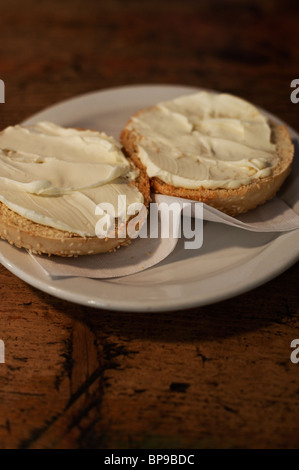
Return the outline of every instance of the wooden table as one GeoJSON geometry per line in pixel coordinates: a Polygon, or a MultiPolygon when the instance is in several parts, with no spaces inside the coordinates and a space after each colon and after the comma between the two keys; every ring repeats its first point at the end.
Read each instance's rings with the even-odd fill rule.
{"type": "MultiPolygon", "coordinates": [[[[290,361],[290,342],[299,335],[298,263],[270,282],[236,298],[205,307],[166,313],[129,313],[90,309],[54,298],[31,287],[1,267],[0,272],[0,337],[5,343],[6,363],[0,365],[0,448],[161,448],[299,448],[299,365],[290,361]]],[[[279,116],[297,130],[299,105],[290,102],[290,82],[299,75],[298,2],[261,0],[251,1],[182,1],[163,2],[159,0],[111,2],[70,0],[58,1],[11,0],[1,5],[0,28],[1,67],[0,77],[5,83],[6,104],[0,104],[0,128],[18,122],[52,104],[79,94],[114,86],[145,83],[182,84],[226,91],[243,97],[279,116]]]]}

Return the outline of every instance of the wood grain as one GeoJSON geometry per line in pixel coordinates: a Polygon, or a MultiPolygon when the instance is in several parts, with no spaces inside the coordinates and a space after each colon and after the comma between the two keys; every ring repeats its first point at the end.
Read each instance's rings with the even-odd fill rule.
{"type": "MultiPolygon", "coordinates": [[[[129,313],[90,309],[57,299],[32,288],[1,266],[0,273],[0,337],[5,343],[5,364],[0,364],[0,448],[299,448],[299,365],[290,361],[290,342],[299,335],[299,302],[298,289],[299,263],[263,286],[235,298],[206,307],[167,313],[129,313]]],[[[113,86],[142,83],[182,84],[222,90],[242,96],[278,115],[298,130],[298,106],[290,101],[290,83],[299,73],[298,1],[182,1],[163,2],[155,0],[141,2],[58,0],[36,2],[12,0],[1,6],[0,29],[1,68],[0,75],[6,86],[6,104],[0,104],[0,127],[14,124],[56,102],[83,93],[113,86]]]]}

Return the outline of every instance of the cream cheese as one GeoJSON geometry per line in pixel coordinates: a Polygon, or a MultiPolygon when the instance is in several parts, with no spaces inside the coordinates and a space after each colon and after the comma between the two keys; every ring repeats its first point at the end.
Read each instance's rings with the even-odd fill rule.
{"type": "Polygon", "coordinates": [[[59,229],[73,232],[83,236],[95,236],[95,228],[100,217],[96,213],[96,206],[101,203],[110,203],[114,208],[118,217],[118,196],[122,195],[127,207],[134,203],[143,203],[143,196],[134,185],[129,184],[136,175],[132,171],[129,163],[122,153],[120,145],[115,139],[103,133],[86,130],[64,128],[49,122],[41,122],[31,127],[11,126],[0,133],[0,201],[4,203],[12,210],[26,218],[38,223],[59,229]]]}
{"type": "Polygon", "coordinates": [[[146,166],[149,177],[158,177],[163,181],[176,187],[191,189],[202,187],[210,189],[224,188],[229,189],[234,189],[250,183],[255,179],[271,175],[273,168],[277,163],[277,158],[275,154],[275,145],[271,143],[271,130],[265,116],[253,105],[237,97],[227,94],[218,94],[210,92],[199,92],[161,103],[134,116],[126,128],[142,139],[137,140],[140,160],[146,166]]]}

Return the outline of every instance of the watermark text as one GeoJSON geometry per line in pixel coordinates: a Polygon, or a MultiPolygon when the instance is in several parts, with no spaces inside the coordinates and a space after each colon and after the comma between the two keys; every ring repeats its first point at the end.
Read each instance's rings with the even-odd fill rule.
{"type": "Polygon", "coordinates": [[[291,88],[295,88],[291,93],[290,98],[292,103],[297,104],[299,101],[299,79],[293,79],[291,83],[291,88]]]}
{"type": "Polygon", "coordinates": [[[0,103],[5,103],[5,85],[3,80],[1,78],[0,80],[0,103]]]}
{"type": "Polygon", "coordinates": [[[291,362],[294,364],[298,364],[299,362],[299,339],[295,339],[291,341],[290,347],[294,349],[291,354],[290,357],[291,362]]]}
{"type": "Polygon", "coordinates": [[[184,249],[196,249],[201,248],[203,241],[203,204],[199,202],[179,202],[177,201],[169,203],[164,202],[154,203],[150,203],[149,217],[147,209],[143,203],[133,203],[127,206],[125,195],[119,195],[116,209],[113,204],[107,203],[101,203],[96,206],[95,214],[101,216],[96,224],[95,233],[98,238],[124,238],[128,235],[132,239],[139,238],[185,238],[184,249]]]}
{"type": "Polygon", "coordinates": [[[5,348],[4,341],[2,340],[0,340],[0,363],[5,363],[5,348]]]}

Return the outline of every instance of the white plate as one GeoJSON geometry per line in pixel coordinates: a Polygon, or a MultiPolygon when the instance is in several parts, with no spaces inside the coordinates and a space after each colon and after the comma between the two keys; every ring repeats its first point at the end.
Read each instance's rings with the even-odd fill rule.
{"type": "MultiPolygon", "coordinates": [[[[271,233],[253,233],[223,225],[206,222],[204,228],[204,243],[200,250],[184,250],[180,240],[174,252],[160,264],[143,272],[122,278],[105,280],[96,280],[84,278],[69,278],[53,280],[43,273],[39,267],[25,251],[11,246],[6,241],[0,241],[0,260],[6,268],[29,284],[54,296],[84,305],[114,310],[133,311],[162,311],[179,309],[209,304],[238,295],[270,280],[285,270],[299,259],[299,230],[278,235],[271,233]]],[[[83,95],[54,106],[26,120],[24,124],[32,124],[40,120],[49,120],[65,126],[89,128],[101,130],[118,138],[121,128],[135,111],[160,101],[199,90],[190,87],[159,85],[149,85],[118,88],[83,95]]],[[[299,135],[291,129],[292,137],[299,140],[299,135]]],[[[268,113],[275,121],[281,121],[268,113]]]]}

